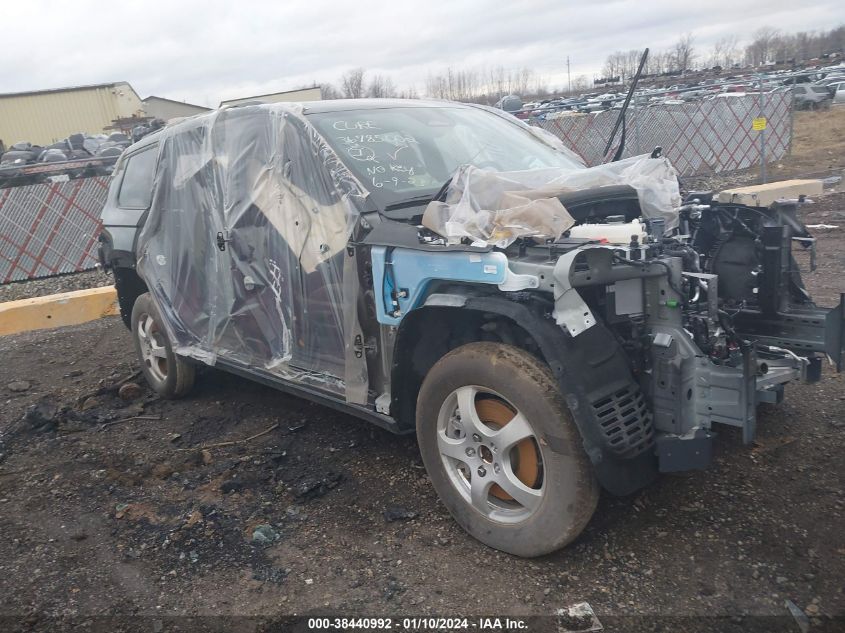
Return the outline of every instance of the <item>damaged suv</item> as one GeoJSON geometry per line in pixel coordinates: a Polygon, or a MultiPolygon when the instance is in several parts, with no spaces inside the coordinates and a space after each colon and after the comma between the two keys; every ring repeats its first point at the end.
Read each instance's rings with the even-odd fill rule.
{"type": "Polygon", "coordinates": [[[210,364],[365,419],[397,433],[416,432],[423,461],[438,494],[458,523],[480,541],[506,552],[531,557],[561,548],[579,535],[595,510],[600,489],[625,495],[651,483],[660,472],[704,468],[710,462],[715,424],[740,427],[745,443],[754,439],[757,403],[780,401],[785,382],[818,380],[825,355],[841,368],[843,308],[816,308],[802,283],[791,247],[813,248],[812,238],[796,216],[797,201],[782,201],[764,209],[719,202],[704,193],[681,198],[675,171],[657,152],[588,169],[555,138],[495,110],[472,105],[408,100],[343,100],[292,105],[243,105],[191,118],[152,134],[127,150],[116,167],[103,216],[100,259],[114,272],[122,316],[131,332],[147,381],[163,397],[182,397],[192,388],[197,364],[210,364]]]}

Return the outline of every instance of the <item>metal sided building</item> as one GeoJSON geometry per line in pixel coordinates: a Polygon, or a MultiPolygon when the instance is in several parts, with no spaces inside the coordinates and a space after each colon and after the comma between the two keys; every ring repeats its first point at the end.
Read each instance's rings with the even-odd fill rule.
{"type": "Polygon", "coordinates": [[[319,86],[309,88],[299,89],[282,92],[259,95],[239,98],[221,101],[220,107],[237,105],[249,102],[271,103],[286,102],[316,101],[321,100],[321,90],[319,86]]]}
{"type": "Polygon", "coordinates": [[[210,111],[210,108],[156,96],[149,96],[143,100],[143,105],[146,115],[152,117],[168,121],[179,118],[192,116],[210,111]]]}
{"type": "Polygon", "coordinates": [[[34,144],[45,145],[53,143],[79,132],[94,134],[103,132],[116,119],[144,116],[144,109],[141,100],[129,83],[125,82],[111,83],[16,93],[0,94],[0,137],[7,147],[16,142],[28,141],[34,144]]]}

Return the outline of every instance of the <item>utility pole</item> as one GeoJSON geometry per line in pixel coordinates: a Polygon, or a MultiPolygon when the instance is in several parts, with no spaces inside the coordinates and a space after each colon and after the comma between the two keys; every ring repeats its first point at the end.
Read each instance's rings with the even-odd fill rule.
{"type": "Polygon", "coordinates": [[[567,65],[568,87],[568,92],[571,93],[572,91],[571,77],[570,66],[570,59],[568,55],[567,57],[567,65]]]}
{"type": "Polygon", "coordinates": [[[760,161],[761,181],[763,184],[767,183],[766,160],[766,132],[767,122],[765,114],[765,106],[766,104],[763,81],[763,77],[761,74],[758,79],[759,83],[759,121],[761,122],[760,129],[760,161]]]}

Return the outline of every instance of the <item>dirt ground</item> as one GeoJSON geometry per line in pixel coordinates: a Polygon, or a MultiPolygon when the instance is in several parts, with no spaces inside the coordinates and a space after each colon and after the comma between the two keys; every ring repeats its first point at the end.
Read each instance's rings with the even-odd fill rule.
{"type": "MultiPolygon", "coordinates": [[[[128,332],[116,317],[85,325],[0,338],[0,631],[59,630],[270,630],[292,614],[481,616],[485,615],[545,615],[582,600],[590,603],[607,631],[800,631],[784,603],[788,599],[806,612],[813,630],[844,630],[845,607],[845,380],[826,366],[820,384],[788,386],[784,403],[759,408],[758,442],[744,447],[734,429],[719,428],[714,465],[706,471],[664,477],[644,491],[622,499],[605,494],[583,536],[565,550],[536,560],[521,560],[484,547],[460,530],[437,499],[424,472],[413,437],[397,437],[348,416],[213,369],[203,370],[194,393],[182,401],[160,401],[140,381],[138,393],[117,394],[121,383],[134,383],[137,365],[128,332]]],[[[801,212],[806,223],[840,226],[818,231],[819,271],[804,278],[819,304],[832,305],[845,287],[845,193],[827,195],[801,212]]]]}
{"type": "Polygon", "coordinates": [[[796,111],[793,129],[794,135],[791,154],[773,167],[772,177],[778,179],[795,175],[824,177],[830,173],[841,172],[845,167],[845,106],[835,106],[828,110],[816,111],[796,111]]]}

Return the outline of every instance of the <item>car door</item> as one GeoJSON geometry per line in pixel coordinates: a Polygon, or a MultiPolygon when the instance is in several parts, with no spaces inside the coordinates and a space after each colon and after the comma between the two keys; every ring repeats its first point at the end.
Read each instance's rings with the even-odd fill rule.
{"type": "Polygon", "coordinates": [[[207,361],[224,349],[220,339],[221,324],[225,321],[230,290],[221,271],[214,238],[224,225],[219,207],[219,184],[213,162],[207,157],[207,129],[201,125],[187,126],[161,140],[149,214],[138,236],[138,270],[153,295],[167,325],[171,341],[184,352],[207,361]]]}
{"type": "Polygon", "coordinates": [[[227,158],[223,184],[226,227],[222,239],[233,285],[233,299],[224,337],[230,353],[284,377],[342,393],[345,375],[344,300],[343,283],[347,241],[352,210],[336,189],[328,171],[316,155],[302,123],[283,122],[268,110],[229,112],[228,130],[216,153],[227,158]]]}
{"type": "Polygon", "coordinates": [[[290,125],[285,136],[285,161],[281,184],[288,190],[291,203],[288,210],[291,214],[288,223],[297,252],[296,265],[302,297],[298,303],[294,329],[298,354],[294,361],[303,369],[329,372],[341,379],[344,375],[344,306],[345,298],[343,293],[344,265],[352,210],[336,188],[326,167],[314,157],[314,150],[304,128],[290,125]]]}

